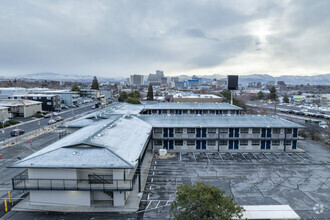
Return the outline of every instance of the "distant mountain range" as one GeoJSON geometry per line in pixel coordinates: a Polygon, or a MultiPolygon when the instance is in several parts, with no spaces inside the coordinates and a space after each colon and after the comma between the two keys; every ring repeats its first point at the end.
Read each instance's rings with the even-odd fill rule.
{"type": "MultiPolygon", "coordinates": [[[[330,85],[330,73],[326,74],[324,74],[307,76],[285,75],[274,77],[270,75],[266,74],[239,75],[239,84],[247,84],[250,82],[258,82],[265,83],[269,81],[283,81],[287,84],[292,84],[297,85],[301,84],[320,85],[330,85]]],[[[212,79],[214,78],[223,80],[227,80],[227,76],[219,75],[210,75],[206,76],[197,76],[203,78],[208,78],[212,79]]],[[[186,78],[192,78],[189,76],[181,76],[179,77],[183,79],[186,78]]]]}
{"type": "MultiPolygon", "coordinates": [[[[22,75],[14,77],[11,78],[17,78],[29,80],[40,80],[67,81],[87,82],[92,82],[94,75],[81,75],[63,74],[47,72],[42,72],[44,73],[35,73],[22,75]]],[[[98,81],[101,82],[107,81],[114,82],[119,81],[124,79],[125,78],[121,79],[113,78],[101,77],[97,76],[98,81]]]]}
{"type": "MultiPolygon", "coordinates": [[[[287,84],[301,84],[322,85],[330,85],[330,73],[326,74],[306,76],[286,75],[276,77],[266,74],[239,75],[239,84],[246,84],[250,82],[260,82],[265,83],[268,81],[283,81],[287,84]]],[[[94,76],[92,75],[79,75],[63,74],[47,72],[39,73],[28,74],[12,77],[11,78],[31,80],[43,80],[66,81],[70,81],[91,82],[94,76]]],[[[101,77],[97,77],[100,82],[116,82],[121,81],[127,79],[124,77],[101,77]]],[[[206,78],[213,79],[213,78],[226,80],[226,76],[222,75],[215,74],[213,75],[205,75],[203,76],[201,75],[197,77],[206,78]]],[[[183,80],[191,79],[192,76],[182,75],[178,77],[183,80]]],[[[7,77],[0,77],[0,79],[4,79],[7,77]]]]}

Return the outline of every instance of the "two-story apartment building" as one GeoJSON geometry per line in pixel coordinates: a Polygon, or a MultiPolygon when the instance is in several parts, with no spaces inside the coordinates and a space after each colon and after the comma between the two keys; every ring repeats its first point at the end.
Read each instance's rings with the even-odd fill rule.
{"type": "Polygon", "coordinates": [[[107,206],[119,206],[124,207],[133,189],[141,189],[141,165],[143,162],[146,151],[150,142],[152,126],[151,125],[133,116],[124,116],[114,120],[107,120],[99,121],[89,126],[85,127],[74,133],[15,163],[10,166],[12,168],[23,168],[27,169],[12,180],[13,190],[30,190],[30,194],[28,199],[32,210],[34,205],[54,206],[75,206],[79,207],[86,206],[92,207],[101,203],[107,206]]]}
{"type": "Polygon", "coordinates": [[[275,116],[236,115],[234,116],[222,116],[206,115],[202,116],[190,115],[156,115],[149,117],[142,114],[139,118],[149,123],[153,126],[153,145],[154,149],[159,149],[163,148],[173,151],[242,151],[250,152],[261,151],[288,151],[297,149],[298,129],[304,127],[298,124],[281,119],[275,116]]]}
{"type": "Polygon", "coordinates": [[[15,95],[8,97],[11,99],[18,100],[25,99],[37,101],[42,102],[42,110],[45,111],[56,111],[61,110],[61,102],[60,97],[59,95],[43,94],[29,94],[25,95],[15,95]]]}

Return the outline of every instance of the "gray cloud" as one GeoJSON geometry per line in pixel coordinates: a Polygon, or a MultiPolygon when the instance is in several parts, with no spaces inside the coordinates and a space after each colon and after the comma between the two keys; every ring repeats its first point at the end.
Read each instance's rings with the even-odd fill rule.
{"type": "Polygon", "coordinates": [[[160,68],[170,74],[193,73],[218,73],[242,65],[241,74],[253,72],[260,73],[276,72],[281,65],[283,73],[294,72],[298,66],[307,71],[323,72],[329,69],[329,17],[328,10],[330,6],[328,0],[310,1],[259,1],[255,0],[245,1],[114,1],[77,1],[14,0],[0,2],[0,73],[5,74],[31,73],[47,71],[62,73],[96,74],[101,76],[116,77],[135,73],[146,74],[160,68]],[[245,57],[252,57],[249,61],[245,57]],[[241,60],[247,61],[244,65],[241,60]]]}

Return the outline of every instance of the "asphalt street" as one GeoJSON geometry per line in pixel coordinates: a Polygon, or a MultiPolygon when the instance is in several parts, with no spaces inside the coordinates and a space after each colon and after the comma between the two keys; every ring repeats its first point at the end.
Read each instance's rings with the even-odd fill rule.
{"type": "MultiPolygon", "coordinates": [[[[32,117],[30,121],[22,120],[25,122],[21,122],[21,123],[14,126],[8,127],[4,129],[1,129],[0,137],[0,141],[3,141],[9,138],[11,138],[10,132],[15,128],[23,129],[26,133],[30,132],[48,125],[49,124],[47,124],[50,119],[51,118],[32,119],[32,117]]],[[[60,117],[61,116],[65,119],[75,116],[91,110],[94,103],[90,103],[88,104],[84,104],[77,108],[71,108],[64,111],[58,112],[60,117]]],[[[20,121],[20,119],[18,118],[13,119],[16,120],[20,121]]]]}

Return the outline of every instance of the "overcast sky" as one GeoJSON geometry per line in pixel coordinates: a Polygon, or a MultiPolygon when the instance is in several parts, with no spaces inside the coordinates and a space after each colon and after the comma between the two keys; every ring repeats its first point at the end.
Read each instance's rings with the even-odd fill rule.
{"type": "Polygon", "coordinates": [[[250,0],[199,1],[187,0],[174,1],[146,0],[127,1],[93,0],[60,1],[52,0],[0,0],[0,74],[20,74],[44,72],[51,72],[67,74],[89,74],[108,77],[126,77],[130,74],[143,74],[154,73],[156,69],[164,70],[165,75],[194,74],[248,74],[252,73],[278,75],[321,74],[330,72],[330,0],[282,0],[250,0]]]}

